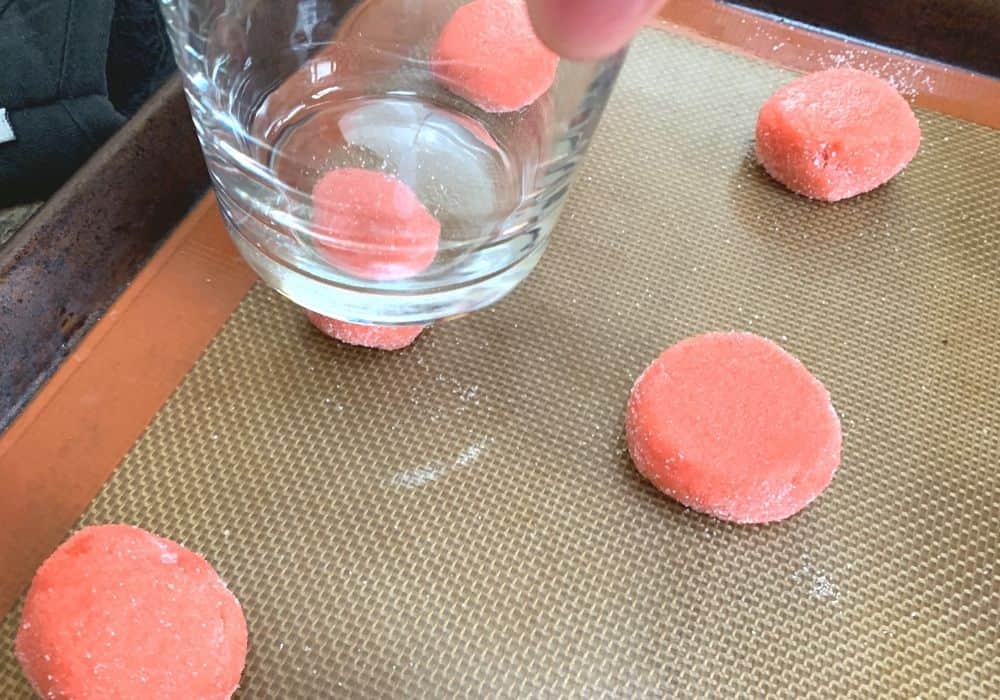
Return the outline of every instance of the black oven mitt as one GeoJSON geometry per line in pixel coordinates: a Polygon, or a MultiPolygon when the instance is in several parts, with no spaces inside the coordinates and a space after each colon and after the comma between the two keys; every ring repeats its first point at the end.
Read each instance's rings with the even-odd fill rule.
{"type": "Polygon", "coordinates": [[[115,0],[0,0],[0,181],[0,206],[45,198],[61,185],[126,119],[108,100],[106,71],[108,46],[115,0]]]}

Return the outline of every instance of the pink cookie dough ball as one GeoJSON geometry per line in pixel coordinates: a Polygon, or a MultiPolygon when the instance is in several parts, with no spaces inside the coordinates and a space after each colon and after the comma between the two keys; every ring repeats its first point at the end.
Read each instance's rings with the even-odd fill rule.
{"type": "Polygon", "coordinates": [[[453,92],[488,112],[512,112],[532,104],[552,86],[560,58],[542,43],[535,35],[524,0],[475,0],[458,8],[441,32],[431,55],[432,69],[437,78],[453,92]]]}
{"type": "Polygon", "coordinates": [[[63,700],[85,699],[118,700],[149,698],[160,700],[226,700],[236,691],[244,666],[247,650],[247,626],[239,603],[205,559],[169,540],[128,525],[105,525],[84,528],[69,538],[38,568],[27,594],[15,643],[16,655],[28,680],[41,697],[63,700]]]}
{"type": "Polygon", "coordinates": [[[801,362],[772,341],[746,332],[708,333],[679,342],[662,353],[637,380],[630,396],[626,421],[627,442],[635,467],[661,491],[694,510],[736,523],[763,523],[783,520],[802,510],[828,486],[841,460],[841,426],[826,389],[801,362]]]}
{"type": "Polygon", "coordinates": [[[400,350],[412,344],[425,328],[421,325],[387,326],[356,324],[338,320],[307,310],[306,315],[315,327],[328,336],[341,342],[368,348],[390,351],[400,350]]]}
{"type": "Polygon", "coordinates": [[[338,269],[360,278],[377,281],[398,280],[418,275],[429,267],[437,254],[441,229],[440,223],[425,207],[411,188],[398,178],[382,172],[356,168],[340,168],[328,172],[317,181],[312,191],[313,212],[312,219],[316,247],[320,254],[338,269]]]}
{"type": "Polygon", "coordinates": [[[832,69],[804,76],[779,89],[761,108],[756,128],[756,151],[758,159],[770,175],[793,191],[811,198],[832,202],[870,191],[886,183],[905,168],[917,153],[921,139],[920,125],[906,100],[887,82],[862,71],[851,69],[832,69]]]}

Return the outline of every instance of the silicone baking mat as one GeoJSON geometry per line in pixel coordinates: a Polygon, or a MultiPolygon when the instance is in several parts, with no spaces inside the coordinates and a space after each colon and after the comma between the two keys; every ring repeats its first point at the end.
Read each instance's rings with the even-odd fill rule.
{"type": "MultiPolygon", "coordinates": [[[[240,698],[566,696],[983,697],[1000,693],[1000,445],[1000,189],[1000,133],[939,115],[920,113],[926,139],[917,160],[898,180],[868,196],[836,205],[814,203],[788,193],[768,179],[750,158],[755,110],[790,74],[771,65],[660,32],[648,31],[637,42],[582,175],[542,264],[519,292],[489,311],[433,328],[410,350],[391,355],[346,347],[320,337],[291,304],[261,286],[250,294],[87,512],[83,523],[127,521],[181,541],[207,556],[241,599],[251,628],[251,647],[240,698]],[[683,509],[648,486],[632,469],[621,437],[624,406],[633,379],[663,347],[695,332],[735,328],[767,334],[799,356],[828,386],[845,425],[844,465],[827,493],[798,517],[773,526],[734,527],[683,509]]],[[[0,698],[29,697],[7,644],[0,657],[0,698]]],[[[12,639],[17,610],[0,631],[12,639]]]]}

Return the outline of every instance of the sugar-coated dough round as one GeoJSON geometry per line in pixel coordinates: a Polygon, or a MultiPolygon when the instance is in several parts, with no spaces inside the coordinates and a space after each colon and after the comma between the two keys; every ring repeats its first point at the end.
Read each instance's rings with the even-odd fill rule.
{"type": "Polygon", "coordinates": [[[38,569],[27,594],[15,643],[16,654],[27,678],[40,697],[61,700],[226,700],[238,687],[247,651],[247,626],[239,603],[205,559],[171,541],[127,525],[106,525],[84,528],[65,541],[38,569]]]}
{"type": "Polygon", "coordinates": [[[826,389],[801,362],[772,341],[746,332],[719,332],[693,337],[668,348],[647,368],[634,385],[627,410],[626,431],[628,445],[635,467],[663,492],[692,509],[737,523],[763,523],[785,519],[803,509],[828,486],[839,464],[841,452],[841,426],[826,389]]]}
{"type": "Polygon", "coordinates": [[[756,151],[759,161],[773,177],[795,192],[813,198],[833,202],[870,191],[889,181],[909,164],[919,148],[921,137],[920,125],[906,100],[887,82],[862,71],[851,69],[832,69],[802,77],[779,89],[761,108],[756,129],[756,151]]]}
{"type": "Polygon", "coordinates": [[[473,0],[456,11],[441,32],[431,55],[432,71],[451,91],[489,112],[509,112],[523,108],[534,102],[550,88],[554,81],[559,61],[558,56],[544,45],[535,35],[524,0],[473,0]]]}
{"type": "Polygon", "coordinates": [[[403,279],[419,274],[431,265],[438,251],[441,227],[439,222],[425,207],[411,188],[397,177],[378,171],[355,168],[340,168],[328,172],[317,181],[312,191],[313,209],[312,221],[318,250],[330,263],[349,274],[365,279],[382,281],[403,279]]]}
{"type": "Polygon", "coordinates": [[[338,320],[307,310],[307,316],[313,325],[328,336],[342,342],[363,347],[391,351],[402,349],[412,344],[424,329],[423,325],[387,326],[356,324],[338,320]]]}

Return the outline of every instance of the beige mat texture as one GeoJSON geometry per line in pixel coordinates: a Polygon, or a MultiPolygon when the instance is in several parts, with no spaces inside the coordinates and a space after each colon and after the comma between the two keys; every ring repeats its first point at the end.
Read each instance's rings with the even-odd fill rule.
{"type": "MultiPolygon", "coordinates": [[[[916,162],[896,182],[868,196],[832,206],[806,201],[773,184],[749,159],[756,109],[790,74],[772,66],[661,33],[647,32],[637,43],[571,202],[539,269],[517,293],[491,311],[433,328],[413,348],[393,356],[327,342],[285,299],[255,288],[83,518],[85,523],[127,521],[183,542],[208,556],[246,606],[252,648],[239,698],[416,697],[984,697],[1000,695],[1000,132],[922,112],[925,142],[916,162]],[[649,487],[631,468],[621,435],[624,406],[633,379],[663,347],[698,331],[736,328],[769,335],[802,359],[829,387],[845,424],[845,461],[830,490],[803,514],[775,526],[733,527],[683,509],[649,487]]],[[[29,696],[7,646],[0,657],[0,698],[29,696]]],[[[0,630],[11,640],[15,615],[0,630]]]]}

